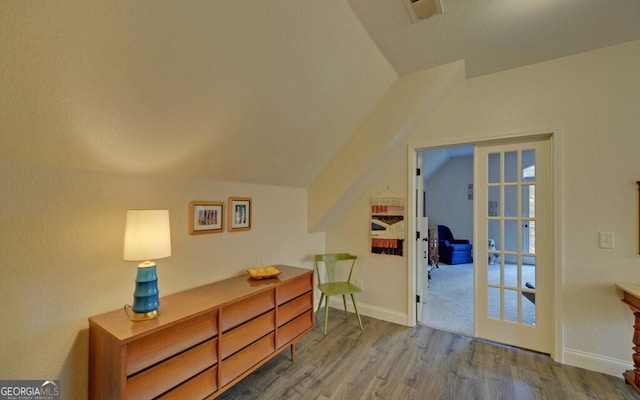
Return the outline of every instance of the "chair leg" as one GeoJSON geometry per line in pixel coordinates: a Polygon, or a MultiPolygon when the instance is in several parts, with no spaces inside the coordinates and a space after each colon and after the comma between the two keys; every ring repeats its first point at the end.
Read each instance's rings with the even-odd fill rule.
{"type": "Polygon", "coordinates": [[[348,317],[347,307],[346,296],[347,295],[342,295],[343,299],[344,308],[345,314],[345,316],[348,317]]]}
{"type": "Polygon", "coordinates": [[[322,305],[322,302],[325,296],[324,293],[321,292],[321,296],[318,304],[318,308],[316,312],[316,318],[319,313],[320,309],[322,305]]]}
{"type": "Polygon", "coordinates": [[[363,330],[363,327],[360,315],[358,310],[357,305],[354,294],[351,294],[351,298],[353,303],[355,312],[358,320],[360,329],[363,330]]]}
{"type": "Polygon", "coordinates": [[[325,311],[324,328],[323,332],[325,336],[327,331],[328,315],[329,308],[328,306],[329,300],[329,296],[325,296],[325,311]]]}

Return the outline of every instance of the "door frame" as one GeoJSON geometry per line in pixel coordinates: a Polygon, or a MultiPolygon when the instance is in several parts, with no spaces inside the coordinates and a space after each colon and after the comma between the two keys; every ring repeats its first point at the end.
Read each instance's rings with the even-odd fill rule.
{"type": "MultiPolygon", "coordinates": [[[[416,309],[415,314],[417,323],[421,322],[423,310],[423,304],[427,295],[428,283],[425,286],[425,267],[421,262],[421,252],[424,246],[424,238],[426,234],[422,229],[425,226],[422,224],[424,216],[423,215],[424,203],[423,192],[422,175],[414,174],[415,193],[415,207],[413,217],[419,233],[416,237],[415,249],[416,277],[416,309]]],[[[416,151],[416,163],[419,167],[422,171],[422,154],[416,151]]],[[[427,274],[427,280],[429,275],[427,274]]]]}
{"type": "MultiPolygon", "coordinates": [[[[557,362],[564,363],[563,349],[564,345],[563,334],[563,298],[562,294],[564,262],[563,249],[561,243],[563,206],[561,184],[562,172],[561,168],[562,136],[558,130],[547,130],[543,131],[494,136],[478,139],[436,141],[418,145],[408,143],[407,150],[408,172],[407,188],[408,212],[415,216],[417,206],[415,198],[416,189],[415,178],[417,166],[417,152],[446,147],[485,144],[493,142],[500,143],[516,140],[528,140],[544,136],[549,137],[552,165],[552,183],[551,187],[553,212],[552,222],[553,264],[553,274],[551,307],[552,343],[550,357],[557,362]]],[[[407,263],[408,299],[407,326],[416,326],[416,270],[420,261],[416,257],[416,251],[417,241],[408,240],[407,263]]],[[[416,223],[415,218],[407,218],[409,237],[414,236],[414,232],[419,232],[420,228],[416,223]]],[[[474,246],[474,259],[477,259],[476,248],[474,246]]],[[[475,232],[473,242],[476,243],[475,232]]],[[[476,216],[474,214],[474,226],[476,216]]]]}

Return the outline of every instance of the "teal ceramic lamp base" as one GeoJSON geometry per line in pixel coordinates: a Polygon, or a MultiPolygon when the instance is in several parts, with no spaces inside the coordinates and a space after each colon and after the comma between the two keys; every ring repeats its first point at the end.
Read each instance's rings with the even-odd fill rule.
{"type": "Polygon", "coordinates": [[[159,299],[159,292],[157,284],[157,280],[156,264],[150,261],[144,261],[138,265],[133,305],[131,306],[125,305],[125,312],[132,321],[139,321],[157,318],[159,314],[158,309],[160,304],[159,299]]]}

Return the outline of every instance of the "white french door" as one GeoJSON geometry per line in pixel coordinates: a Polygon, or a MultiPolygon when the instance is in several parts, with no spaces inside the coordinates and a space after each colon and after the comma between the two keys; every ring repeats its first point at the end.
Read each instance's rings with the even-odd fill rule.
{"type": "Polygon", "coordinates": [[[551,147],[549,138],[541,138],[525,142],[477,145],[475,155],[476,218],[475,303],[476,336],[486,339],[545,353],[552,353],[551,301],[553,268],[552,263],[552,220],[551,147]],[[487,249],[491,239],[495,245],[495,249],[487,249]]]}

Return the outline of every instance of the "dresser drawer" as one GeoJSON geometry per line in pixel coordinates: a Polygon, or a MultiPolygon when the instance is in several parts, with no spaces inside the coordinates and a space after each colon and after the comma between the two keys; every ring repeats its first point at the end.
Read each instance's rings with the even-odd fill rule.
{"type": "Polygon", "coordinates": [[[277,304],[280,305],[307,292],[312,290],[312,274],[307,274],[296,278],[295,278],[281,285],[277,288],[277,304]]]}
{"type": "Polygon", "coordinates": [[[282,347],[302,333],[313,326],[313,311],[309,310],[295,319],[279,328],[278,327],[277,344],[278,349],[282,347]]]}
{"type": "Polygon", "coordinates": [[[292,300],[278,307],[277,326],[281,326],[306,311],[311,309],[313,304],[312,292],[309,292],[292,300]]]}
{"type": "Polygon", "coordinates": [[[223,387],[249,369],[270,355],[275,351],[274,342],[274,334],[272,333],[261,339],[237,353],[225,360],[221,364],[221,379],[220,386],[223,387]]]}
{"type": "Polygon", "coordinates": [[[203,399],[213,393],[218,389],[217,384],[217,374],[218,368],[215,366],[206,370],[162,396],[157,399],[166,400],[203,399]]]}
{"type": "Polygon", "coordinates": [[[154,333],[129,343],[127,346],[127,376],[132,375],[148,367],[179,353],[184,350],[213,337],[217,335],[217,309],[215,311],[193,318],[168,328],[160,332],[154,333]]]}
{"type": "Polygon", "coordinates": [[[274,331],[275,327],[275,311],[270,312],[252,320],[225,333],[220,338],[220,345],[221,359],[224,359],[269,333],[274,331]]]}
{"type": "Polygon", "coordinates": [[[214,338],[150,368],[130,377],[127,381],[127,399],[132,400],[153,398],[171,389],[195,375],[217,363],[217,338],[214,338]]]}
{"type": "Polygon", "coordinates": [[[269,290],[264,292],[256,294],[249,298],[237,302],[228,306],[223,307],[220,312],[221,324],[221,329],[224,332],[242,323],[275,308],[273,290],[269,290]]]}

